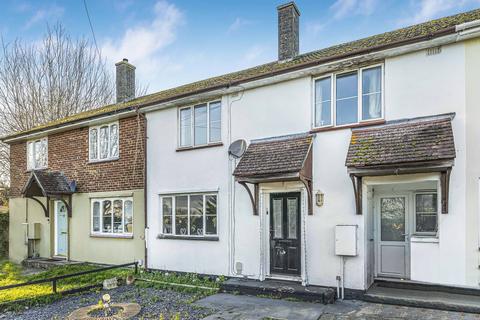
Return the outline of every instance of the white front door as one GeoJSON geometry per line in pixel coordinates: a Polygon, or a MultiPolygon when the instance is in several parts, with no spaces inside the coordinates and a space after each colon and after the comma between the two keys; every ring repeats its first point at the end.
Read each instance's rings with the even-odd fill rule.
{"type": "Polygon", "coordinates": [[[393,277],[405,279],[409,278],[409,268],[410,262],[409,251],[408,209],[409,211],[408,196],[404,195],[384,195],[377,197],[376,224],[377,228],[376,237],[377,248],[376,252],[377,270],[377,276],[386,277],[393,277]]]}
{"type": "Polygon", "coordinates": [[[65,205],[62,201],[55,201],[55,244],[54,255],[61,257],[67,257],[68,243],[68,218],[67,209],[65,205]]]}

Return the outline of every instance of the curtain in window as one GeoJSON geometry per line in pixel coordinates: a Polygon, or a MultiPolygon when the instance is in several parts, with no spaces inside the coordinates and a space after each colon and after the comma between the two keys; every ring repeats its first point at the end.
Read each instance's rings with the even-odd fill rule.
{"type": "Polygon", "coordinates": [[[215,195],[206,195],[205,198],[205,209],[206,213],[205,224],[206,222],[205,230],[205,234],[209,235],[213,235],[217,233],[217,196],[215,195]]]}
{"type": "Polygon", "coordinates": [[[376,68],[367,69],[363,70],[362,89],[363,93],[362,110],[362,116],[363,120],[374,119],[381,117],[381,67],[374,67],[376,68]]]}
{"type": "Polygon", "coordinates": [[[123,231],[127,233],[133,233],[133,202],[130,200],[126,200],[124,203],[124,227],[123,231]]]}
{"type": "Polygon", "coordinates": [[[110,127],[110,157],[118,157],[119,150],[118,149],[118,138],[119,140],[118,132],[118,128],[117,124],[112,124],[110,127]]]}
{"type": "Polygon", "coordinates": [[[29,169],[33,169],[35,166],[34,149],[34,143],[32,142],[28,142],[27,147],[27,153],[28,157],[27,162],[27,168],[29,169]]]}
{"type": "Polygon", "coordinates": [[[97,159],[98,149],[98,133],[96,128],[90,130],[90,159],[97,159]]]}
{"type": "Polygon", "coordinates": [[[104,126],[100,128],[100,159],[105,159],[109,157],[109,128],[108,126],[104,126]]]}
{"type": "Polygon", "coordinates": [[[92,228],[93,232],[100,232],[100,202],[96,201],[93,203],[92,214],[92,228]]]}
{"type": "Polygon", "coordinates": [[[162,204],[163,212],[162,210],[163,218],[163,233],[166,234],[172,234],[172,226],[173,222],[172,218],[173,214],[173,198],[171,197],[164,197],[162,200],[162,204]]]}

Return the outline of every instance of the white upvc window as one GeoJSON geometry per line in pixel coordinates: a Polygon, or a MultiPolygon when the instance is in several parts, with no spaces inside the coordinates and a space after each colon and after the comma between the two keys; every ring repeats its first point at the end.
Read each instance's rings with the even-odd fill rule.
{"type": "Polygon", "coordinates": [[[314,127],[345,126],[376,120],[383,119],[384,115],[383,99],[383,65],[376,65],[363,68],[338,74],[332,74],[318,78],[314,80],[314,127]]]}
{"type": "Polygon", "coordinates": [[[422,235],[436,235],[438,228],[438,198],[436,192],[432,191],[433,192],[424,192],[415,194],[415,209],[414,222],[415,234],[422,235]]]}
{"type": "Polygon", "coordinates": [[[162,228],[161,234],[166,235],[188,236],[201,237],[216,236],[218,224],[217,221],[217,193],[196,193],[194,194],[184,194],[164,195],[160,196],[160,205],[162,228]]]}
{"type": "Polygon", "coordinates": [[[221,142],[221,101],[214,101],[208,103],[200,104],[193,106],[179,108],[179,147],[185,147],[200,146],[221,142]]]}
{"type": "Polygon", "coordinates": [[[119,125],[117,121],[113,123],[105,124],[89,128],[89,160],[92,162],[114,160],[119,158],[119,125]]]}
{"type": "Polygon", "coordinates": [[[46,136],[44,138],[33,140],[27,142],[27,170],[46,169],[48,166],[48,140],[46,136]]]}
{"type": "Polygon", "coordinates": [[[94,235],[129,236],[133,236],[133,198],[129,197],[118,197],[114,198],[91,199],[91,234],[94,235]]]}

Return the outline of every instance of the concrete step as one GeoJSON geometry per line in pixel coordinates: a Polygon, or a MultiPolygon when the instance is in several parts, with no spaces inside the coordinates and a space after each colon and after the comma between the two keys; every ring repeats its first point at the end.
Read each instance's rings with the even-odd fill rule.
{"type": "Polygon", "coordinates": [[[414,289],[410,288],[400,288],[385,286],[381,286],[375,284],[363,295],[363,300],[370,302],[423,308],[470,313],[480,313],[480,295],[452,293],[454,292],[437,291],[430,288],[427,290],[419,290],[419,286],[414,289]]]}
{"type": "Polygon", "coordinates": [[[222,292],[237,294],[256,295],[271,296],[277,298],[292,298],[304,301],[315,302],[326,304],[330,304],[335,302],[336,293],[334,289],[326,287],[312,286],[303,286],[299,283],[291,281],[269,280],[262,281],[239,278],[231,278],[223,283],[221,287],[222,292]]]}

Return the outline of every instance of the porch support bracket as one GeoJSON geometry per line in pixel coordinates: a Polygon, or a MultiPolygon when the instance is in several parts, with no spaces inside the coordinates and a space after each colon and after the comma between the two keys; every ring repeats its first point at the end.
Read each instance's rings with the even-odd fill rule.
{"type": "Polygon", "coordinates": [[[67,210],[67,214],[70,219],[72,216],[71,204],[72,200],[72,196],[70,194],[68,197],[68,203],[66,200],[59,196],[55,196],[54,199],[60,201],[66,206],[67,210]]]}
{"type": "Polygon", "coordinates": [[[312,180],[302,176],[303,175],[300,175],[300,179],[305,186],[307,191],[308,203],[308,215],[313,215],[313,203],[312,180]]]}
{"type": "MultiPolygon", "coordinates": [[[[32,196],[26,196],[27,199],[29,199],[33,200],[39,204],[42,208],[44,212],[45,216],[45,217],[49,218],[49,213],[47,207],[38,199],[32,196]]],[[[48,197],[47,199],[47,204],[48,202],[48,197]]]]}
{"type": "Polygon", "coordinates": [[[353,174],[350,174],[350,178],[351,178],[354,190],[356,214],[358,215],[362,215],[362,178],[361,176],[357,176],[353,174]]]}
{"type": "Polygon", "coordinates": [[[254,186],[254,190],[253,195],[251,190],[245,181],[238,181],[238,183],[244,187],[247,191],[251,201],[252,205],[253,213],[254,215],[258,215],[259,213],[258,206],[259,194],[259,190],[258,183],[254,183],[253,186],[254,186]]]}
{"type": "Polygon", "coordinates": [[[440,180],[441,186],[441,196],[442,214],[448,214],[449,202],[449,186],[450,180],[451,168],[449,168],[444,171],[441,172],[440,180]]]}

